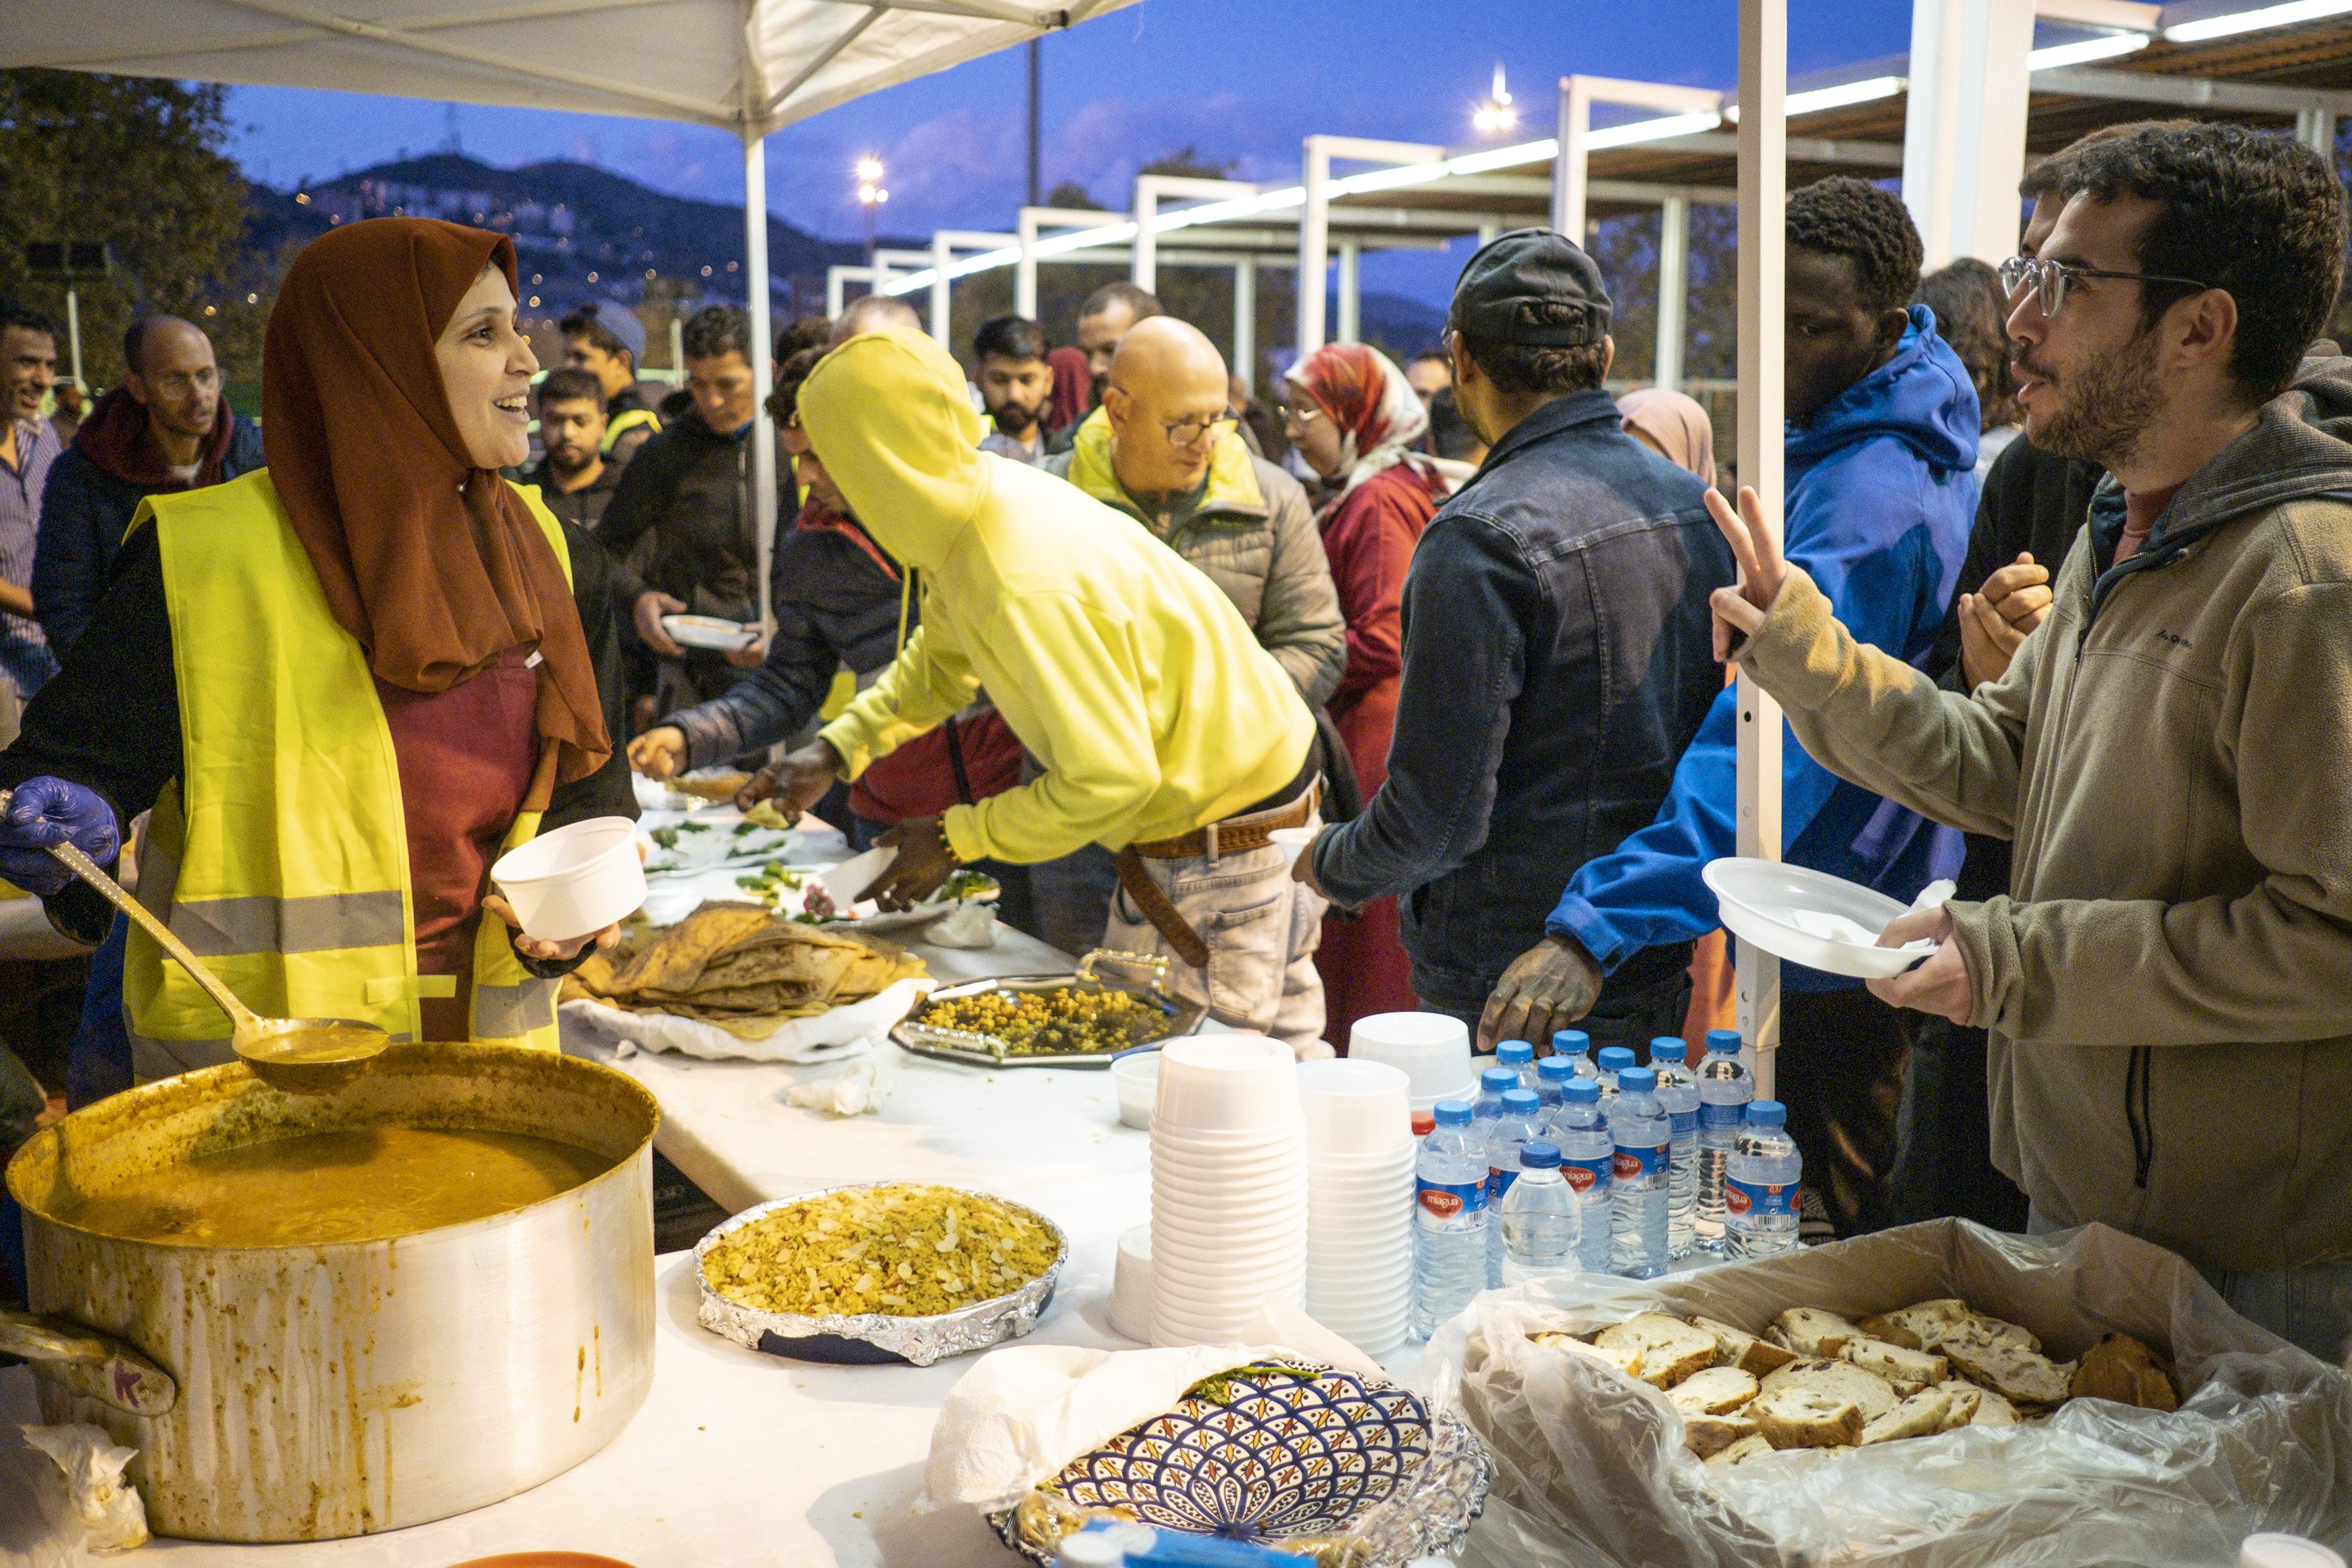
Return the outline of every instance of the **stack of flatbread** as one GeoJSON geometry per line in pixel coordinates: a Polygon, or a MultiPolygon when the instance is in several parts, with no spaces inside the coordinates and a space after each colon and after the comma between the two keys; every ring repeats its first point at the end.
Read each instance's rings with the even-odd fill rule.
{"type": "Polygon", "coordinates": [[[633,1012],[668,1014],[703,1021],[746,1039],[764,1039],[784,1023],[870,998],[899,980],[927,975],[923,963],[900,947],[873,936],[825,929],[782,918],[757,905],[708,902],[673,929],[646,932],[609,953],[594,954],[565,981],[565,1000],[585,998],[633,1012]]]}

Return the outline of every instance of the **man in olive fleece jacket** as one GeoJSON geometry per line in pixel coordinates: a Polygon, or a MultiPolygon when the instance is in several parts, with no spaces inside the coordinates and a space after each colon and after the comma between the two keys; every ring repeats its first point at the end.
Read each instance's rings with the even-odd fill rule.
{"type": "Polygon", "coordinates": [[[2083,161],[2064,214],[2011,313],[2030,436],[2049,450],[2105,464],[2109,472],[2055,581],[2052,610],[1998,679],[1964,696],[1848,636],[1743,495],[1744,522],[1717,504],[1746,581],[1716,595],[1719,636],[1783,705],[1805,749],[1839,773],[1951,826],[2014,840],[2010,893],[1895,921],[1881,942],[1938,939],[1932,958],[1873,989],[1887,1000],[1990,1029],[1993,1158],[2029,1194],[2036,1229],[2099,1221],[2181,1252],[2244,1314],[2331,1361],[2352,1329],[2352,359],[2296,361],[2336,298],[2344,241],[2341,191],[2316,154],[2235,127],[2155,125],[2116,138],[2083,161]]]}

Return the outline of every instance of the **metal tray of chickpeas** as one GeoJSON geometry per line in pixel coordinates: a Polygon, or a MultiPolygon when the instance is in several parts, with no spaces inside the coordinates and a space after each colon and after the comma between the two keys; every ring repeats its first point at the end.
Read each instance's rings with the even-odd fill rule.
{"type": "Polygon", "coordinates": [[[1194,1032],[1207,1016],[1204,1005],[1165,989],[1167,958],[1097,951],[1087,955],[1074,973],[992,977],[937,989],[891,1032],[893,1040],[913,1054],[985,1068],[1106,1068],[1118,1052],[1194,1032]],[[1131,979],[1107,971],[1133,971],[1131,979]]]}

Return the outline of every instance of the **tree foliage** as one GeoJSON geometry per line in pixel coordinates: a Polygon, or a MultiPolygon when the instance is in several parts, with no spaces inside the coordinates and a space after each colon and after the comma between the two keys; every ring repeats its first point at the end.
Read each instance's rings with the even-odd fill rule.
{"type": "Polygon", "coordinates": [[[260,339],[278,258],[252,254],[245,245],[247,184],[224,149],[229,132],[225,88],[47,69],[0,70],[0,293],[54,314],[61,323],[60,361],[66,358],[64,286],[31,280],[26,270],[24,245],[48,240],[103,241],[112,247],[113,273],[77,286],[86,379],[101,387],[119,380],[121,331],[140,312],[164,311],[194,320],[213,336],[226,379],[257,375],[260,339]]]}

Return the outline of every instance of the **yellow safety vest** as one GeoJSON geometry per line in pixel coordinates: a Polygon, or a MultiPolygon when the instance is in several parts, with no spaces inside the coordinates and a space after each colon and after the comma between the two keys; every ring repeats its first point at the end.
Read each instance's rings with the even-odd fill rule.
{"type": "Polygon", "coordinates": [[[653,410],[638,408],[626,411],[612,418],[600,443],[600,454],[609,455],[621,436],[632,429],[643,427],[657,433],[662,427],[658,415],[653,410]]]}
{"type": "MultiPolygon", "coordinates": [[[[421,997],[454,995],[455,977],[418,975],[403,801],[392,736],[362,646],[338,623],[265,468],[222,485],[144,500],[130,527],[155,527],[171,624],[184,743],[183,776],[161,794],[142,844],[138,896],[261,1016],[346,1018],[377,1024],[400,1039],[418,1037],[421,997]]],[[[134,925],[126,958],[124,993],[142,1077],[228,1059],[226,1016],[134,925]]],[[[470,1035],[480,1041],[560,1049],[553,1005],[560,981],[535,979],[520,965],[500,921],[485,916],[476,942],[470,1035]]],[[[572,567],[560,526],[531,488],[517,487],[570,577],[572,567]]],[[[509,848],[535,836],[540,814],[522,812],[504,842],[509,848]]]]}

